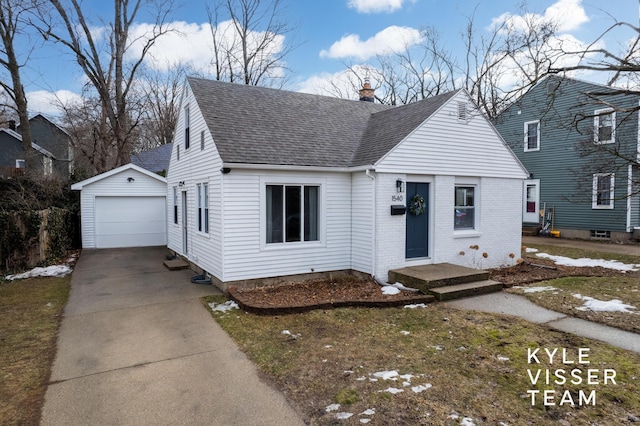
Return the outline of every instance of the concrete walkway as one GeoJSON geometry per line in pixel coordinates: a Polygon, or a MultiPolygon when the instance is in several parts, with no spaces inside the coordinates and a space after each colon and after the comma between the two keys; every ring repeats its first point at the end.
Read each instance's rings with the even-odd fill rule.
{"type": "Polygon", "coordinates": [[[137,248],[83,251],[72,276],[70,296],[58,339],[58,349],[45,399],[42,421],[44,425],[162,425],[192,424],[229,425],[303,425],[303,421],[282,395],[260,379],[255,367],[211,317],[200,301],[200,297],[218,292],[214,286],[191,284],[189,271],[168,271],[162,264],[167,251],[163,248],[137,248]]]}
{"type": "Polygon", "coordinates": [[[565,332],[604,342],[633,352],[640,353],[640,335],[581,319],[572,317],[538,306],[522,296],[504,292],[500,292],[468,298],[456,300],[444,303],[457,308],[516,316],[531,322],[539,324],[544,324],[554,329],[565,332]]]}

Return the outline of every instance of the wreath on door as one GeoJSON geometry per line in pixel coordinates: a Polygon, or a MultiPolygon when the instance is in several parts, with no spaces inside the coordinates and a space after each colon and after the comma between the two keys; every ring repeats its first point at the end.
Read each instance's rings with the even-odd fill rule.
{"type": "Polygon", "coordinates": [[[417,194],[412,197],[409,207],[409,210],[412,215],[417,216],[422,215],[425,211],[425,201],[423,197],[419,194],[417,194]]]}

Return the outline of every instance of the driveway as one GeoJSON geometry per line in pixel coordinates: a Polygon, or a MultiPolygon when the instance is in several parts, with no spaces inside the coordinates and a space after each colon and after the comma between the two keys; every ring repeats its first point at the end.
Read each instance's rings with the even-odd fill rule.
{"type": "Polygon", "coordinates": [[[58,349],[45,399],[42,421],[43,425],[199,425],[299,425],[304,423],[282,395],[260,379],[254,366],[211,317],[198,298],[218,291],[214,286],[191,284],[191,271],[169,271],[162,264],[167,250],[163,248],[84,250],[72,275],[70,296],[58,339],[58,349]]]}

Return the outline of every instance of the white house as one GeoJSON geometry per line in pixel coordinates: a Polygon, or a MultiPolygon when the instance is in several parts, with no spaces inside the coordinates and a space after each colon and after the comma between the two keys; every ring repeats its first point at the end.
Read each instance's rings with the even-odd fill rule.
{"type": "Polygon", "coordinates": [[[390,268],[447,262],[467,266],[487,268],[513,264],[520,254],[522,183],[528,174],[485,117],[476,111],[467,92],[459,90],[408,105],[397,107],[193,78],[187,78],[167,176],[168,196],[168,247],[211,275],[216,283],[224,288],[251,280],[332,271],[357,271],[386,280],[390,268]]]}

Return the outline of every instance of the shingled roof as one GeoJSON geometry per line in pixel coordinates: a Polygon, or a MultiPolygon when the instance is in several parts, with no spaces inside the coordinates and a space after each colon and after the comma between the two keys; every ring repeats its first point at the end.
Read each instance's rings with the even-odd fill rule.
{"type": "Polygon", "coordinates": [[[222,159],[226,163],[332,167],[349,167],[373,164],[401,141],[449,99],[455,92],[400,107],[392,107],[373,103],[340,99],[331,97],[222,82],[198,78],[189,77],[188,82],[222,159]]]}

